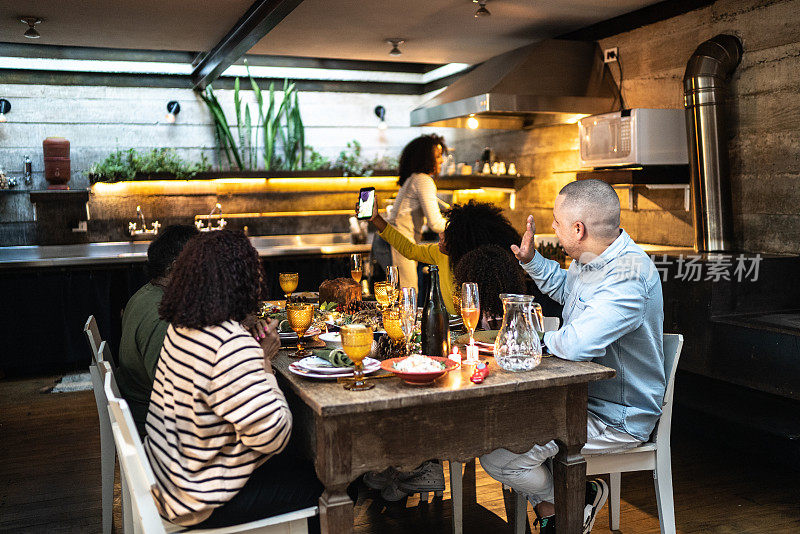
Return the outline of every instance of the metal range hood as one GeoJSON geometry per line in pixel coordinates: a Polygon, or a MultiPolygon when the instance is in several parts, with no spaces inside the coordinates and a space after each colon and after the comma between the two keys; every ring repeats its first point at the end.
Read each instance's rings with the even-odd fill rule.
{"type": "Polygon", "coordinates": [[[434,98],[411,112],[411,126],[466,127],[469,116],[477,118],[479,128],[522,129],[541,125],[577,121],[577,116],[604,113],[616,109],[619,101],[619,90],[610,71],[603,61],[602,52],[596,42],[557,40],[545,40],[491,58],[460,78],[434,98]]]}

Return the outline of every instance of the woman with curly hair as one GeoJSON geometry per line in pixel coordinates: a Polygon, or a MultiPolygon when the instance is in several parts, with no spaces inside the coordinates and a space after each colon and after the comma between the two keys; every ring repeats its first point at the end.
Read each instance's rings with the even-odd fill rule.
{"type": "MultiPolygon", "coordinates": [[[[438,175],[443,159],[443,154],[447,149],[442,137],[435,135],[424,135],[414,139],[406,145],[400,155],[398,184],[400,189],[387,219],[401,234],[414,243],[420,243],[423,225],[427,224],[428,228],[437,233],[444,230],[446,222],[438,206],[437,191],[434,179],[438,175]]],[[[391,249],[392,264],[398,267],[401,286],[417,288],[417,279],[416,262],[404,256],[395,249],[391,249]]]]}
{"type": "Polygon", "coordinates": [[[257,309],[264,277],[258,255],[244,234],[224,230],[195,237],[188,242],[173,267],[172,276],[158,311],[169,324],[156,371],[146,424],[145,449],[157,480],[156,502],[162,516],[178,525],[222,526],[246,522],[314,505],[323,489],[310,463],[294,458],[284,451],[291,434],[293,416],[272,372],[271,360],[280,348],[275,321],[263,326],[257,340],[241,323],[257,309]]]}
{"type": "Polygon", "coordinates": [[[528,291],[525,273],[509,249],[494,245],[484,245],[465,253],[455,265],[454,272],[454,279],[457,286],[467,282],[477,282],[481,309],[483,327],[498,328],[503,316],[503,306],[499,297],[501,293],[524,294],[528,291]]]}

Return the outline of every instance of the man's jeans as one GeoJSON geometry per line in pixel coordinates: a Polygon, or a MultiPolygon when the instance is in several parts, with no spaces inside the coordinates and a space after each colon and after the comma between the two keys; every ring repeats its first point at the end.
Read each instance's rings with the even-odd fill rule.
{"type": "MultiPolygon", "coordinates": [[[[516,454],[504,449],[498,449],[480,457],[481,466],[490,476],[520,493],[525,494],[534,506],[543,501],[553,503],[554,499],[553,476],[546,463],[547,459],[556,455],[559,447],[553,440],[544,445],[535,445],[528,453],[516,454]]],[[[587,442],[580,452],[584,455],[609,453],[636,446],[642,443],[640,440],[608,426],[590,413],[587,422],[587,442]]]]}

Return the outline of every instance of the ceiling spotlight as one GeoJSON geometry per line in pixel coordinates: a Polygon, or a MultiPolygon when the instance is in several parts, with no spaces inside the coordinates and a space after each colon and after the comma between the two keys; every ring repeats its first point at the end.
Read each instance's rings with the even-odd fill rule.
{"type": "Polygon", "coordinates": [[[481,1],[476,2],[474,2],[479,4],[479,9],[475,12],[474,16],[475,18],[482,17],[486,17],[491,15],[490,11],[486,8],[486,0],[481,1]]]}
{"type": "Polygon", "coordinates": [[[477,129],[479,125],[479,121],[478,120],[475,116],[474,114],[470,114],[467,120],[467,126],[471,129],[477,129]]]}
{"type": "Polygon", "coordinates": [[[11,108],[11,105],[9,101],[5,99],[0,99],[0,123],[3,123],[7,122],[6,114],[10,112],[11,108]]]}
{"type": "Polygon", "coordinates": [[[390,55],[397,56],[402,54],[401,50],[399,49],[399,45],[403,44],[406,40],[399,38],[391,38],[386,40],[386,43],[391,44],[392,48],[389,53],[390,55]]]}
{"type": "Polygon", "coordinates": [[[29,27],[24,33],[24,37],[34,39],[40,38],[39,32],[35,29],[35,25],[42,23],[43,19],[36,17],[24,16],[20,17],[20,21],[28,25],[29,27]]]}
{"type": "Polygon", "coordinates": [[[176,117],[180,110],[181,109],[179,103],[176,101],[170,101],[167,105],[167,113],[165,118],[168,123],[173,123],[176,121],[176,117]]]}
{"type": "Polygon", "coordinates": [[[381,130],[387,130],[387,124],[385,120],[386,109],[381,105],[379,105],[374,108],[375,115],[379,118],[378,129],[381,130]]]}

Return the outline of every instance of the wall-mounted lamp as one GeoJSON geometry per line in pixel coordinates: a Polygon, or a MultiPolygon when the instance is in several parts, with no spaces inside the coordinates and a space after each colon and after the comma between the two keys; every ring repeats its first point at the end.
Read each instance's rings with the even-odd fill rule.
{"type": "Polygon", "coordinates": [[[36,39],[40,38],[39,32],[35,29],[35,25],[42,23],[44,20],[38,17],[28,16],[21,16],[20,21],[28,25],[28,29],[23,33],[26,38],[36,39]]]}
{"type": "Polygon", "coordinates": [[[467,126],[471,129],[477,129],[479,125],[479,121],[478,120],[475,116],[474,114],[470,114],[467,120],[467,126]]]}
{"type": "Polygon", "coordinates": [[[385,42],[392,45],[392,49],[390,50],[389,54],[394,56],[398,56],[402,54],[401,50],[399,49],[399,45],[403,44],[406,40],[399,38],[389,38],[385,42]]]}
{"type": "Polygon", "coordinates": [[[474,17],[477,18],[482,17],[486,17],[491,15],[490,11],[486,7],[486,0],[473,0],[474,3],[478,3],[480,8],[475,12],[474,17]]]}
{"type": "Polygon", "coordinates": [[[385,116],[386,112],[385,108],[381,105],[379,105],[374,108],[374,114],[379,118],[378,129],[381,130],[387,130],[387,124],[385,120],[385,116]]]}
{"type": "Polygon", "coordinates": [[[6,114],[10,112],[11,108],[11,105],[9,101],[5,99],[0,99],[0,123],[4,123],[8,121],[7,120],[6,114]]]}
{"type": "Polygon", "coordinates": [[[170,101],[167,105],[167,113],[165,118],[168,123],[175,123],[176,117],[180,111],[180,104],[176,101],[170,101]]]}

